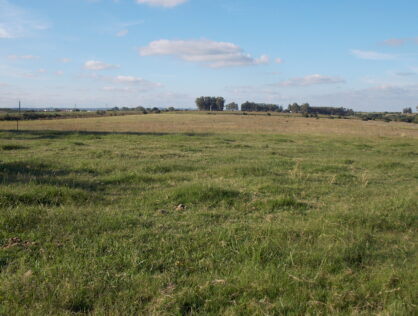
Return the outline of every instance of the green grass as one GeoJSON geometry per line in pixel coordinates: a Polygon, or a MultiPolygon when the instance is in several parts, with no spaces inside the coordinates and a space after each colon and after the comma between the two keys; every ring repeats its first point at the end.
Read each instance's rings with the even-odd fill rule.
{"type": "Polygon", "coordinates": [[[326,136],[210,134],[136,134],[41,132],[0,132],[0,315],[194,315],[413,315],[418,313],[418,140],[411,138],[360,138],[326,136]],[[176,210],[177,204],[185,204],[186,210],[176,210]]]}

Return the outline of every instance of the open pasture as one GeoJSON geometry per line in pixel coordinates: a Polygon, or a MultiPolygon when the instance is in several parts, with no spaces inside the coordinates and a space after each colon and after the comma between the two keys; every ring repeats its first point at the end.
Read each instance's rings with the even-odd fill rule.
{"type": "MultiPolygon", "coordinates": [[[[303,118],[299,116],[255,114],[243,115],[238,113],[232,114],[197,112],[181,112],[175,113],[169,113],[89,118],[24,121],[20,123],[20,130],[85,131],[159,133],[196,133],[273,134],[324,135],[339,135],[368,137],[418,137],[418,124],[392,122],[388,123],[381,121],[363,121],[356,119],[303,118]]],[[[16,122],[10,121],[0,121],[0,130],[12,130],[16,128],[16,122]]]]}
{"type": "Polygon", "coordinates": [[[136,116],[21,122],[22,132],[5,131],[16,126],[9,122],[0,122],[0,206],[0,315],[6,315],[278,315],[415,315],[418,310],[418,125],[350,120],[311,119],[274,116],[183,114],[162,114],[136,116]]]}

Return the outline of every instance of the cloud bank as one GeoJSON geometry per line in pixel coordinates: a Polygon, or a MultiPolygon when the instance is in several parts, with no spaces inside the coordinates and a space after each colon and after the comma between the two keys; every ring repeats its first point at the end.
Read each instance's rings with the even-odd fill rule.
{"type": "Polygon", "coordinates": [[[162,39],[150,43],[145,47],[139,49],[139,55],[145,56],[171,55],[188,62],[193,62],[202,64],[212,68],[234,67],[256,65],[269,63],[269,56],[263,55],[258,58],[254,58],[249,54],[245,53],[239,46],[229,42],[219,42],[207,40],[170,40],[162,39]]]}

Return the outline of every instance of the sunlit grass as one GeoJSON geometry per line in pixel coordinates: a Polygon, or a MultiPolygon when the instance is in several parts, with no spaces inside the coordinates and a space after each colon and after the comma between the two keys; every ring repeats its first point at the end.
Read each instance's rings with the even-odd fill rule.
{"type": "MultiPolygon", "coordinates": [[[[0,138],[0,314],[68,315],[78,313],[101,315],[178,315],[200,314],[223,315],[288,315],[345,314],[413,315],[417,310],[418,276],[415,269],[418,258],[418,139],[399,135],[390,126],[378,133],[394,133],[391,137],[326,135],[312,136],[296,133],[240,133],[241,127],[231,133],[167,133],[164,118],[168,116],[156,116],[161,134],[126,134],[47,132],[1,132],[0,138]],[[176,209],[179,204],[184,204],[185,209],[176,209]]],[[[206,121],[213,116],[200,116],[206,121]]]]}

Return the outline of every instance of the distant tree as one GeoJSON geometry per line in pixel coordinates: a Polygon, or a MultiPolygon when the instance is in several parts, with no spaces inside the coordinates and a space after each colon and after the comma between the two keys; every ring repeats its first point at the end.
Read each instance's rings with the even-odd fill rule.
{"type": "Polygon", "coordinates": [[[239,109],[239,107],[237,103],[233,102],[226,105],[226,110],[229,111],[238,111],[239,109]]]}
{"type": "Polygon", "coordinates": [[[195,102],[198,109],[201,111],[205,110],[205,101],[204,97],[198,97],[200,98],[196,98],[195,102]]]}
{"type": "Polygon", "coordinates": [[[217,97],[216,100],[215,105],[216,103],[216,107],[215,111],[222,111],[224,110],[225,100],[223,97],[217,97]]]}
{"type": "Polygon", "coordinates": [[[173,107],[170,107],[166,110],[171,111],[175,111],[177,110],[173,107]]]}
{"type": "Polygon", "coordinates": [[[289,112],[295,113],[299,113],[301,110],[301,106],[297,104],[299,103],[292,103],[294,104],[289,104],[288,107],[289,112]]]}
{"type": "Polygon", "coordinates": [[[274,104],[256,103],[247,101],[241,105],[241,111],[256,112],[282,112],[283,108],[274,104]]]}
{"type": "Polygon", "coordinates": [[[412,108],[410,107],[406,108],[404,108],[403,111],[404,114],[411,114],[412,112],[412,108]]]}
{"type": "Polygon", "coordinates": [[[304,114],[308,114],[310,111],[310,107],[309,103],[305,103],[301,105],[300,108],[300,112],[304,114]]]}
{"type": "Polygon", "coordinates": [[[224,109],[225,99],[222,97],[208,97],[210,96],[202,97],[204,96],[197,98],[195,102],[198,109],[202,111],[223,111],[224,109]]]}

